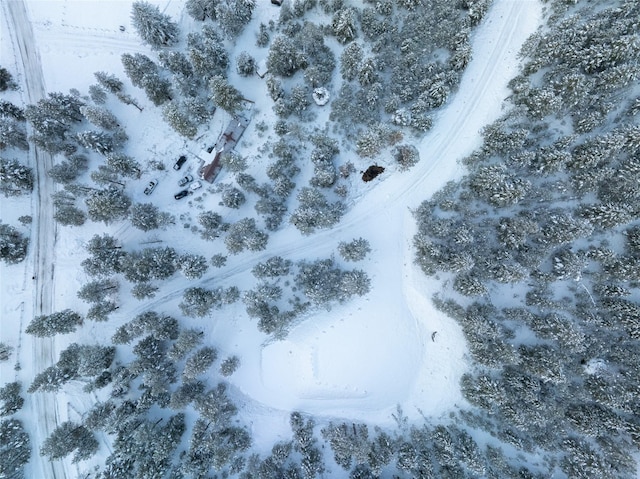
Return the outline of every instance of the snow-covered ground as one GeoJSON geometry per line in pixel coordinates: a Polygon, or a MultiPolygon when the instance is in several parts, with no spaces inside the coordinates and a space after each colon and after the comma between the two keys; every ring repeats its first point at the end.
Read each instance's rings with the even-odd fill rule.
{"type": "MultiPolygon", "coordinates": [[[[434,309],[429,298],[441,288],[436,280],[428,280],[413,264],[411,241],[415,230],[411,210],[448,182],[465,173],[457,162],[480,144],[479,130],[500,115],[503,99],[508,95],[507,82],[517,73],[519,47],[541,22],[541,4],[536,0],[496,0],[473,38],[473,59],[465,72],[459,91],[435,119],[434,128],[419,143],[421,162],[405,174],[392,170],[376,182],[365,184],[355,179],[351,189],[356,201],[337,227],[305,238],[291,227],[272,234],[266,252],[230,257],[228,267],[210,272],[211,278],[192,283],[179,277],[164,286],[156,299],[143,306],[123,294],[121,309],[107,325],[86,324],[76,337],[57,340],[56,351],[73,340],[100,342],[144,306],[179,316],[178,304],[183,287],[222,281],[241,286],[254,263],[276,254],[295,260],[335,255],[338,242],[364,236],[371,242],[372,252],[359,266],[372,277],[372,291],[366,297],[306,316],[284,341],[268,343],[239,307],[193,324],[203,328],[223,354],[239,354],[242,364],[230,381],[246,397],[243,417],[252,424],[255,441],[267,445],[287,431],[287,414],[294,409],[325,417],[346,418],[380,424],[389,424],[398,404],[409,418],[439,417],[463,401],[457,382],[467,367],[464,336],[455,322],[434,309]]],[[[85,94],[96,70],[110,71],[124,79],[119,56],[125,52],[146,52],[129,23],[131,1],[26,1],[48,91],[67,91],[73,87],[85,94]]],[[[87,278],[78,265],[85,255],[81,245],[96,232],[108,231],[133,248],[149,237],[123,222],[112,226],[92,225],[79,229],[63,228],[58,233],[55,254],[55,290],[51,292],[51,309],[82,308],[74,293],[87,278]]],[[[149,106],[141,115],[133,108],[113,103],[114,112],[129,124],[130,153],[141,159],[162,158],[168,166],[182,150],[197,152],[200,145],[180,139],[159,120],[158,111],[149,106]]],[[[28,264],[2,268],[2,314],[3,318],[2,340],[17,346],[20,339],[19,323],[29,322],[30,309],[19,318],[20,305],[35,295],[28,264]]],[[[182,252],[207,247],[206,256],[225,251],[195,238],[185,246],[183,238],[190,233],[181,226],[198,214],[195,202],[174,203],[177,175],[170,169],[162,174],[153,200],[181,219],[175,229],[153,234],[182,252]]],[[[60,420],[73,419],[90,405],[92,400],[74,396],[72,387],[58,397],[60,420]]],[[[262,93],[266,90],[261,79],[253,78],[240,85],[241,90],[256,92],[256,122],[274,118],[262,93]]],[[[182,14],[183,1],[154,1],[184,26],[192,21],[182,14]]],[[[258,3],[256,22],[274,17],[277,11],[269,2],[258,3]]],[[[251,126],[238,149],[256,151],[255,131],[251,126]]],[[[7,48],[3,40],[1,65],[13,65],[20,53],[7,48]]],[[[255,49],[252,32],[239,38],[236,51],[255,49]]],[[[152,177],[148,172],[131,191],[136,201],[142,201],[142,185],[152,177]]],[[[215,137],[227,118],[217,112],[211,135],[215,137]]],[[[25,371],[32,354],[21,350],[19,358],[25,371]]],[[[184,171],[194,171],[197,163],[192,156],[184,171]]],[[[214,195],[199,192],[204,206],[214,195]]],[[[37,373],[49,364],[31,365],[31,371],[37,373]]],[[[3,221],[14,222],[3,206],[3,221]]],[[[34,435],[36,422],[24,418],[34,435]]],[[[129,92],[142,99],[143,93],[130,87],[129,92]]],[[[13,365],[2,365],[3,378],[13,365]]],[[[2,27],[16,28],[4,19],[2,27]]]]}

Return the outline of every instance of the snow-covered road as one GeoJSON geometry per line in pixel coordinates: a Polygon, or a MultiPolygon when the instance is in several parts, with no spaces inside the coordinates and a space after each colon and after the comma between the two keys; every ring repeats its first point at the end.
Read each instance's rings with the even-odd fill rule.
{"type": "MultiPolygon", "coordinates": [[[[33,167],[36,181],[32,203],[33,218],[37,218],[30,239],[30,249],[33,267],[33,315],[50,314],[54,309],[56,224],[53,218],[54,213],[51,195],[55,187],[47,172],[53,165],[53,160],[50,154],[37,148],[32,144],[29,153],[29,163],[33,167]]],[[[9,34],[20,57],[28,101],[32,104],[45,97],[46,93],[39,52],[35,41],[32,26],[24,2],[20,0],[2,2],[3,12],[11,28],[9,34]]],[[[27,388],[35,375],[57,361],[55,338],[40,339],[23,333],[21,355],[18,359],[21,366],[18,376],[27,388]]],[[[27,395],[25,408],[33,422],[27,426],[37,431],[37,437],[31,438],[40,441],[47,437],[59,423],[59,407],[57,395],[40,393],[27,395]]],[[[68,477],[65,461],[50,462],[39,455],[39,442],[33,446],[30,465],[32,477],[37,477],[61,479],[68,477]]]]}

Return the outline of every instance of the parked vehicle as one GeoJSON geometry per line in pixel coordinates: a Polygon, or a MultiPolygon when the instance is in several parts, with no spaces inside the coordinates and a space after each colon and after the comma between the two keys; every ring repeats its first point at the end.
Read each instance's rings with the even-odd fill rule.
{"type": "Polygon", "coordinates": [[[202,183],[199,181],[195,181],[189,185],[189,188],[192,190],[196,190],[202,187],[202,183]]]}
{"type": "Polygon", "coordinates": [[[176,162],[173,167],[174,170],[180,170],[183,165],[187,160],[186,156],[182,154],[176,162]]]}
{"type": "Polygon", "coordinates": [[[150,195],[154,190],[158,183],[158,180],[153,180],[149,182],[147,186],[144,190],[144,194],[146,195],[150,195]]]}
{"type": "Polygon", "coordinates": [[[192,181],[193,181],[193,176],[191,175],[186,175],[186,176],[179,180],[178,184],[179,186],[183,186],[192,181]]]}
{"type": "Polygon", "coordinates": [[[185,189],[186,190],[183,190],[174,195],[174,199],[179,200],[189,195],[189,191],[185,189]]]}

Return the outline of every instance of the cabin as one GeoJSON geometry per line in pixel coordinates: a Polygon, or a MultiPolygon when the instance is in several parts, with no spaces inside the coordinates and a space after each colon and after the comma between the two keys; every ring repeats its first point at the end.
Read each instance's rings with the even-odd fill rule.
{"type": "Polygon", "coordinates": [[[198,157],[205,163],[200,170],[200,178],[212,184],[222,168],[220,161],[221,157],[225,152],[233,150],[237,144],[249,123],[249,119],[242,117],[235,117],[230,122],[224,131],[213,146],[201,151],[198,157]]]}
{"type": "Polygon", "coordinates": [[[220,160],[223,150],[213,151],[215,150],[210,151],[204,150],[199,154],[200,158],[204,161],[204,165],[200,171],[200,178],[212,184],[218,175],[222,167],[220,160]]]}

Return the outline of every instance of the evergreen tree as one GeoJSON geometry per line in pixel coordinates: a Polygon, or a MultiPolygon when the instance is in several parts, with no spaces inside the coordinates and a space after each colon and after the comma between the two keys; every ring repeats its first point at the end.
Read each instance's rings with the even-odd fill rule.
{"type": "Polygon", "coordinates": [[[9,359],[11,354],[14,348],[2,342],[0,342],[0,361],[6,361],[9,359]]]}
{"type": "Polygon", "coordinates": [[[252,251],[259,251],[265,249],[268,241],[268,235],[258,229],[253,218],[245,218],[231,225],[224,241],[230,253],[235,254],[239,253],[245,249],[252,251]]]}
{"type": "Polygon", "coordinates": [[[114,94],[123,92],[124,85],[115,75],[100,71],[101,72],[95,72],[94,75],[99,84],[108,91],[114,94]]]}
{"type": "Polygon", "coordinates": [[[153,48],[159,48],[175,44],[179,39],[179,30],[177,24],[173,22],[169,16],[161,13],[158,7],[142,0],[138,0],[133,3],[131,17],[132,23],[142,40],[153,48]]]}
{"type": "Polygon", "coordinates": [[[169,80],[160,76],[160,73],[157,64],[147,56],[139,53],[131,54],[126,53],[121,56],[121,59],[125,72],[134,86],[144,89],[149,99],[157,106],[171,100],[171,84],[169,80]]]}
{"type": "Polygon", "coordinates": [[[76,138],[79,143],[86,148],[97,152],[102,155],[106,155],[114,151],[114,149],[120,146],[114,136],[101,131],[92,131],[90,130],[77,133],[76,138]]]}
{"type": "Polygon", "coordinates": [[[189,279],[197,279],[201,278],[208,268],[207,260],[204,256],[193,254],[186,254],[179,257],[178,261],[181,270],[185,277],[189,279]]]}
{"type": "Polygon", "coordinates": [[[230,0],[225,2],[219,2],[216,6],[216,17],[222,30],[228,38],[232,39],[238,36],[246,25],[250,22],[254,8],[256,4],[255,0],[230,0]]]}
{"type": "Polygon", "coordinates": [[[4,477],[14,479],[20,479],[24,477],[23,467],[29,462],[31,451],[29,436],[25,431],[21,421],[14,419],[5,419],[0,422],[0,477],[4,477]]]}
{"type": "Polygon", "coordinates": [[[190,16],[196,20],[200,21],[204,21],[208,18],[212,20],[216,20],[216,8],[220,0],[187,0],[185,4],[185,9],[190,16]]]}
{"type": "Polygon", "coordinates": [[[190,351],[201,343],[203,339],[204,332],[193,329],[185,329],[180,331],[176,340],[168,352],[168,356],[171,360],[176,361],[183,360],[190,351]]]}
{"type": "Polygon", "coordinates": [[[160,212],[158,207],[152,203],[135,203],[130,210],[130,219],[133,226],[143,231],[148,231],[159,228],[162,224],[162,215],[160,212]]]}
{"type": "Polygon", "coordinates": [[[187,380],[193,380],[201,374],[205,373],[217,358],[217,352],[213,347],[206,346],[201,348],[195,352],[186,360],[183,372],[183,378],[187,380]]]}
{"type": "Polygon", "coordinates": [[[121,153],[110,153],[106,155],[106,165],[114,171],[123,176],[131,178],[139,178],[141,173],[141,166],[136,160],[129,156],[121,153]]]}
{"type": "Polygon", "coordinates": [[[121,246],[115,238],[107,234],[99,235],[95,234],[89,241],[85,247],[91,256],[83,261],[81,264],[88,275],[95,276],[107,276],[120,271],[120,263],[126,255],[121,246]]]}
{"type": "Polygon", "coordinates": [[[234,355],[226,358],[221,362],[220,367],[220,372],[223,376],[227,377],[233,374],[237,369],[240,365],[240,361],[239,357],[234,355]]]}
{"type": "Polygon", "coordinates": [[[314,188],[303,187],[298,194],[299,207],[292,213],[290,221],[293,225],[304,234],[310,234],[315,232],[316,228],[327,228],[332,226],[339,221],[344,211],[344,206],[341,202],[329,203],[326,197],[318,190],[314,188]]]}
{"type": "Polygon", "coordinates": [[[26,131],[24,124],[11,118],[0,116],[0,150],[11,148],[16,148],[27,151],[29,148],[26,131]]]}
{"type": "Polygon", "coordinates": [[[84,106],[80,108],[82,113],[90,122],[99,127],[108,130],[112,130],[121,126],[115,115],[105,108],[93,106],[84,106]]]}
{"type": "Polygon", "coordinates": [[[308,63],[306,56],[298,50],[292,39],[280,35],[275,38],[270,47],[267,62],[267,67],[272,74],[285,77],[290,77],[297,71],[306,67],[308,63]]]}
{"type": "Polygon", "coordinates": [[[240,92],[227,81],[224,77],[217,75],[212,78],[209,84],[210,92],[211,90],[211,99],[216,105],[233,115],[243,108],[243,102],[244,98],[240,92]]]}
{"type": "Polygon", "coordinates": [[[190,117],[189,112],[180,107],[175,101],[170,101],[163,106],[162,113],[164,120],[179,134],[187,138],[193,138],[197,133],[197,125],[190,117]]]}
{"type": "Polygon", "coordinates": [[[72,205],[62,205],[57,207],[54,215],[54,219],[59,223],[64,226],[80,226],[84,224],[87,218],[86,213],[80,209],[72,205]]]}
{"type": "Polygon", "coordinates": [[[241,205],[245,203],[246,199],[244,194],[238,189],[234,187],[225,188],[222,194],[222,198],[221,205],[231,208],[236,209],[240,208],[241,205]]]}
{"type": "Polygon", "coordinates": [[[15,160],[11,160],[0,158],[0,190],[7,196],[13,196],[22,193],[22,191],[32,191],[34,180],[33,172],[32,168],[24,165],[15,160]]]}
{"type": "Polygon", "coordinates": [[[366,256],[371,250],[369,243],[366,239],[362,238],[358,238],[348,242],[340,242],[338,247],[338,251],[341,256],[347,261],[359,261],[365,258],[366,256]]]}
{"type": "Polygon", "coordinates": [[[237,68],[238,73],[242,76],[248,77],[254,74],[256,70],[256,62],[254,58],[246,51],[242,51],[238,56],[236,60],[237,68]]]}
{"type": "Polygon", "coordinates": [[[85,200],[87,207],[87,211],[89,218],[93,221],[102,221],[106,224],[124,218],[128,215],[131,204],[131,200],[119,189],[111,187],[106,189],[92,191],[89,197],[85,200]]]}
{"type": "Polygon", "coordinates": [[[59,425],[44,442],[39,453],[43,456],[47,456],[50,461],[62,458],[75,451],[73,462],[76,463],[89,458],[97,451],[99,444],[92,432],[83,426],[72,421],[68,421],[59,425]]]}
{"type": "Polygon", "coordinates": [[[117,293],[119,288],[119,284],[117,280],[108,278],[108,279],[91,281],[82,286],[79,290],[77,294],[78,297],[83,300],[90,303],[97,303],[103,301],[108,296],[117,293]]]}
{"type": "Polygon", "coordinates": [[[107,99],[107,95],[105,89],[101,85],[93,84],[89,86],[88,91],[91,99],[96,105],[100,105],[105,104],[107,99]]]}
{"type": "Polygon", "coordinates": [[[252,272],[255,277],[260,279],[265,278],[275,278],[281,276],[286,276],[289,274],[292,264],[292,260],[287,260],[279,256],[274,256],[263,262],[258,263],[253,267],[252,272]]]}
{"type": "Polygon", "coordinates": [[[179,305],[182,312],[186,315],[192,317],[205,317],[213,308],[222,304],[222,291],[220,290],[213,291],[197,287],[188,288],[184,291],[183,300],[179,305]]]}
{"type": "Polygon", "coordinates": [[[229,59],[228,54],[220,37],[213,26],[205,24],[202,28],[202,33],[190,33],[187,38],[187,44],[189,56],[195,72],[199,76],[206,81],[217,75],[224,75],[229,65],[229,59]]]}
{"type": "Polygon", "coordinates": [[[356,10],[353,8],[346,7],[340,9],[334,13],[331,26],[333,34],[335,35],[339,42],[344,44],[356,38],[357,34],[357,25],[356,10]]]}
{"type": "Polygon", "coordinates": [[[26,256],[29,239],[25,237],[15,228],[7,224],[0,223],[0,260],[4,261],[8,264],[15,264],[24,260],[26,256]]]}
{"type": "Polygon", "coordinates": [[[12,74],[4,67],[0,67],[0,92],[4,92],[8,90],[16,90],[18,87],[17,83],[13,79],[12,74]]]}
{"type": "Polygon", "coordinates": [[[2,404],[0,408],[0,416],[6,416],[11,415],[21,409],[24,403],[24,399],[20,395],[21,387],[21,383],[17,381],[6,384],[0,388],[0,400],[2,404]]]}
{"type": "Polygon", "coordinates": [[[66,308],[65,310],[47,315],[36,316],[24,331],[38,337],[49,337],[58,334],[65,334],[75,331],[77,326],[82,325],[82,317],[76,312],[66,308]]]}
{"type": "Polygon", "coordinates": [[[131,291],[133,296],[138,300],[142,300],[155,297],[155,295],[159,288],[156,286],[149,283],[138,283],[133,286],[131,291]]]}

